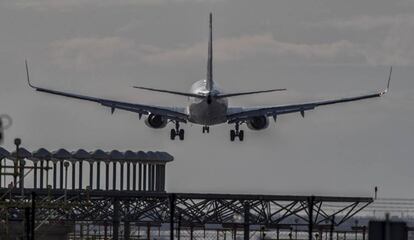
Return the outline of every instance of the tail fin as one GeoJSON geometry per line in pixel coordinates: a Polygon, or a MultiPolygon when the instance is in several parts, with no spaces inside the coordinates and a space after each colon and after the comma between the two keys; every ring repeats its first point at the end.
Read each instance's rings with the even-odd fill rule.
{"type": "Polygon", "coordinates": [[[206,88],[210,91],[212,90],[213,86],[213,56],[212,33],[212,13],[210,13],[209,18],[209,37],[208,54],[207,71],[206,88]]]}

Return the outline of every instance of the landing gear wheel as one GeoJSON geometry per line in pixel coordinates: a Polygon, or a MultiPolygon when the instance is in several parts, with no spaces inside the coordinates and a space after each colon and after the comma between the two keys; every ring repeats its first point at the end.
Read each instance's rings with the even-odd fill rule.
{"type": "Polygon", "coordinates": [[[209,133],[209,126],[203,126],[202,131],[204,133],[209,133]]]}
{"type": "Polygon", "coordinates": [[[171,140],[175,140],[175,136],[177,135],[175,130],[173,129],[171,129],[170,136],[171,140]]]}
{"type": "Polygon", "coordinates": [[[230,133],[230,140],[233,141],[234,141],[237,136],[241,142],[242,141],[244,140],[244,131],[242,130],[240,130],[240,123],[238,122],[236,122],[235,126],[235,130],[231,130],[230,133]]]}
{"type": "Polygon", "coordinates": [[[184,140],[184,130],[179,128],[181,127],[180,126],[178,121],[176,121],[175,124],[175,129],[171,129],[170,136],[171,140],[175,140],[175,137],[178,136],[180,140],[184,140]]]}
{"type": "Polygon", "coordinates": [[[244,131],[242,130],[240,130],[238,136],[240,141],[243,141],[244,139],[244,131]]]}
{"type": "Polygon", "coordinates": [[[180,140],[184,140],[184,130],[182,129],[180,129],[178,134],[179,136],[179,138],[180,140]]]}
{"type": "Polygon", "coordinates": [[[235,137],[236,135],[234,130],[231,130],[230,133],[230,140],[233,141],[235,140],[235,137]]]}

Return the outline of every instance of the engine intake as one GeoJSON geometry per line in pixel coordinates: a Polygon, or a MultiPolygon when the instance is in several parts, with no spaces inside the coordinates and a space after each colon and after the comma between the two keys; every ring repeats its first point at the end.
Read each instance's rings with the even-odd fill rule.
{"type": "Polygon", "coordinates": [[[157,129],[164,128],[167,124],[167,120],[163,117],[159,115],[151,114],[147,117],[147,118],[145,122],[146,125],[151,128],[157,129]]]}
{"type": "Polygon", "coordinates": [[[249,129],[254,130],[261,130],[266,129],[269,125],[269,121],[267,117],[265,116],[261,116],[257,117],[254,117],[247,121],[247,125],[249,129]]]}

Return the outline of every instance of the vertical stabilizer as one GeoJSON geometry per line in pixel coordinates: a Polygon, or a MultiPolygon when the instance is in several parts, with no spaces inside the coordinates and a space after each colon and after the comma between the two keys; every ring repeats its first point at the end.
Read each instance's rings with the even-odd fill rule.
{"type": "Polygon", "coordinates": [[[207,73],[207,77],[206,88],[210,91],[212,90],[213,86],[213,55],[212,36],[212,13],[210,13],[209,20],[209,39],[208,54],[207,73]]]}

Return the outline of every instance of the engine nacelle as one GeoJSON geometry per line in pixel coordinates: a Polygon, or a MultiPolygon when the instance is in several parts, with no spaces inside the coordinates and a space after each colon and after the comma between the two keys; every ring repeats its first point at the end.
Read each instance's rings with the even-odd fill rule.
{"type": "Polygon", "coordinates": [[[261,130],[266,129],[269,125],[269,121],[267,117],[265,116],[261,116],[257,117],[254,117],[247,121],[247,125],[249,129],[254,130],[261,130]]]}
{"type": "Polygon", "coordinates": [[[150,114],[145,121],[145,123],[148,127],[156,129],[164,128],[166,126],[168,121],[163,117],[159,115],[151,114],[150,114]]]}

